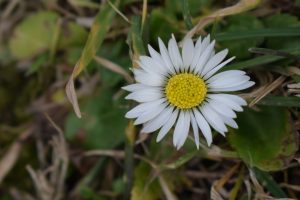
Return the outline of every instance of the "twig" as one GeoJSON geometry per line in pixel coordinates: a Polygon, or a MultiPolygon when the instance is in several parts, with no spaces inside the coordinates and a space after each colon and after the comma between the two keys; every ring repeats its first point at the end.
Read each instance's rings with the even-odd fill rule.
{"type": "Polygon", "coordinates": [[[132,83],[134,80],[133,79],[128,72],[127,72],[120,66],[104,58],[97,56],[94,57],[94,58],[96,62],[102,65],[106,68],[110,70],[119,74],[124,77],[124,78],[127,82],[132,83]]]}
{"type": "Polygon", "coordinates": [[[33,132],[33,127],[30,127],[30,128],[23,132],[19,137],[10,147],[7,152],[4,156],[0,161],[0,184],[1,184],[5,177],[6,177],[13,167],[18,159],[19,156],[23,145],[22,142],[28,138],[33,132]]]}

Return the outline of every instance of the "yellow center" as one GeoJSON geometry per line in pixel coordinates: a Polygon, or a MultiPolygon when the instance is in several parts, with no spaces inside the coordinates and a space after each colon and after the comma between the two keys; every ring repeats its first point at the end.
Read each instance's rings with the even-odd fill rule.
{"type": "Polygon", "coordinates": [[[175,75],[168,80],[165,90],[166,96],[170,104],[171,104],[181,109],[187,109],[192,108],[199,105],[201,103],[202,103],[205,98],[207,91],[206,85],[204,81],[198,76],[193,74],[187,73],[183,73],[175,75]]]}

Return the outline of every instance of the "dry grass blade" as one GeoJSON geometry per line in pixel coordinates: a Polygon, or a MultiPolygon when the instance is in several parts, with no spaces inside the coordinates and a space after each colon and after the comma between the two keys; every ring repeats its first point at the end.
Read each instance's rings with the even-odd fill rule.
{"type": "Polygon", "coordinates": [[[173,194],[164,178],[163,178],[161,174],[158,178],[159,180],[159,182],[161,186],[167,200],[177,200],[177,197],[173,194]]]}
{"type": "Polygon", "coordinates": [[[215,188],[216,190],[220,190],[228,180],[232,177],[234,173],[236,173],[240,165],[240,163],[237,163],[237,164],[233,166],[230,170],[227,171],[221,179],[216,182],[215,188]]]}
{"type": "Polygon", "coordinates": [[[43,200],[51,200],[52,198],[53,192],[53,188],[51,187],[46,179],[45,175],[40,171],[34,171],[32,167],[30,166],[26,166],[26,168],[30,175],[32,180],[33,180],[35,188],[37,192],[38,199],[43,200]]]}
{"type": "Polygon", "coordinates": [[[68,82],[67,81],[66,90],[66,94],[69,100],[72,105],[77,116],[80,118],[82,117],[81,114],[81,112],[79,106],[77,97],[74,84],[74,74],[73,76],[74,71],[76,71],[78,65],[75,66],[77,67],[75,67],[71,76],[68,82]]]}
{"type": "Polygon", "coordinates": [[[117,13],[127,22],[130,24],[131,22],[130,21],[118,8],[108,0],[107,3],[108,1],[108,3],[115,11],[117,13]]]}
{"type": "Polygon", "coordinates": [[[225,17],[226,16],[232,15],[244,12],[253,8],[260,4],[263,1],[261,0],[240,0],[238,3],[232,6],[218,10],[209,15],[204,17],[200,20],[196,26],[187,33],[182,41],[183,41],[188,38],[192,38],[194,35],[195,34],[200,31],[206,26],[214,22],[216,19],[225,17]]]}
{"type": "Polygon", "coordinates": [[[249,168],[249,171],[250,179],[252,182],[254,187],[253,188],[255,192],[255,198],[253,199],[259,199],[263,197],[267,197],[268,195],[265,193],[263,188],[259,183],[256,177],[254,172],[249,168]]]}
{"type": "Polygon", "coordinates": [[[286,78],[287,77],[281,76],[278,78],[273,82],[266,87],[258,93],[256,97],[255,96],[255,100],[254,98],[249,105],[249,107],[251,107],[255,105],[257,103],[263,98],[282,84],[286,78]]]}
{"type": "Polygon", "coordinates": [[[124,151],[110,150],[90,150],[92,151],[88,151],[84,153],[84,156],[108,156],[116,158],[123,159],[125,155],[125,152],[124,151]]]}
{"type": "Polygon", "coordinates": [[[222,196],[218,193],[215,187],[215,185],[212,185],[210,193],[210,196],[211,200],[223,200],[222,196]]]}
{"type": "Polygon", "coordinates": [[[29,129],[23,132],[19,137],[10,147],[7,152],[4,156],[0,161],[0,185],[4,179],[11,170],[15,164],[20,154],[22,147],[22,142],[25,140],[32,134],[33,130],[34,129],[30,128],[29,129]]]}
{"type": "MultiPolygon", "coordinates": [[[[81,118],[81,114],[75,89],[74,84],[74,80],[84,69],[90,62],[96,54],[97,50],[101,45],[104,40],[107,33],[112,23],[113,18],[115,15],[115,10],[111,8],[111,6],[105,3],[104,5],[97,15],[92,26],[85,46],[80,58],[75,66],[73,71],[66,86],[66,92],[67,96],[73,107],[77,117],[81,118]]],[[[119,0],[115,0],[116,9],[120,2],[119,0]]]]}
{"type": "Polygon", "coordinates": [[[148,5],[147,0],[143,0],[143,4],[142,19],[142,31],[146,20],[147,13],[148,7],[148,5]]]}
{"type": "Polygon", "coordinates": [[[52,154],[53,152],[51,165],[45,170],[40,170],[34,171],[30,165],[26,167],[30,175],[36,189],[38,197],[38,199],[45,200],[60,200],[64,199],[64,193],[65,187],[64,187],[67,170],[69,163],[69,159],[68,155],[67,146],[63,136],[63,132],[47,114],[44,114],[54,128],[57,130],[58,134],[52,138],[52,154]]]}
{"type": "Polygon", "coordinates": [[[124,77],[125,80],[129,83],[133,83],[134,80],[133,79],[130,75],[130,74],[126,72],[123,68],[115,63],[112,62],[104,58],[97,56],[93,59],[95,59],[95,61],[102,65],[106,68],[112,71],[117,73],[118,74],[119,74],[124,77]]]}

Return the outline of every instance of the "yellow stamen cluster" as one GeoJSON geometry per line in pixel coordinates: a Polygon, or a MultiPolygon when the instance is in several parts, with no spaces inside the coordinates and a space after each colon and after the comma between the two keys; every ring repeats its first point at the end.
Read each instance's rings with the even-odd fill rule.
{"type": "Polygon", "coordinates": [[[189,73],[182,73],[173,76],[169,79],[167,83],[165,88],[165,92],[167,99],[169,103],[181,109],[187,109],[195,107],[202,103],[205,98],[207,92],[207,88],[205,83],[199,76],[189,73]]]}

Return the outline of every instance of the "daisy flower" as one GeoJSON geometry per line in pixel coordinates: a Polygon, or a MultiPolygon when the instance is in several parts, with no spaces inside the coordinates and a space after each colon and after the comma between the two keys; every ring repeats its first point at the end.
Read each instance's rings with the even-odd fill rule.
{"type": "Polygon", "coordinates": [[[226,93],[245,89],[250,87],[254,84],[244,71],[236,70],[231,70],[219,72],[221,68],[234,59],[234,57],[227,60],[223,61],[229,51],[226,49],[216,54],[214,50],[215,41],[210,42],[210,36],[205,37],[202,41],[201,36],[194,45],[192,39],[185,39],[181,52],[174,37],[174,35],[168,42],[167,48],[159,37],[158,41],[160,53],[156,51],[148,44],[150,56],[140,56],[138,63],[141,68],[132,70],[137,83],[122,87],[131,93],[126,98],[140,103],[126,114],[126,118],[136,118],[134,125],[143,124],[142,132],[147,133],[153,132],[160,129],[157,138],[157,142],[164,138],[169,131],[174,127],[173,138],[173,144],[178,149],[182,147],[188,136],[189,130],[192,130],[197,148],[199,148],[199,129],[210,147],[212,140],[212,132],[211,128],[223,135],[228,131],[226,125],[235,128],[239,128],[233,119],[237,117],[235,111],[243,111],[242,106],[246,106],[246,101],[240,97],[236,95],[226,93]]]}

